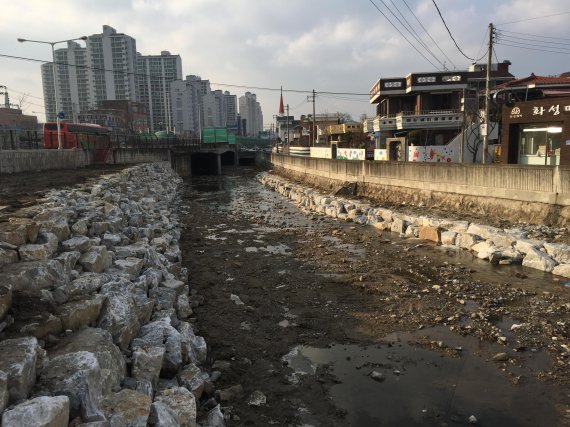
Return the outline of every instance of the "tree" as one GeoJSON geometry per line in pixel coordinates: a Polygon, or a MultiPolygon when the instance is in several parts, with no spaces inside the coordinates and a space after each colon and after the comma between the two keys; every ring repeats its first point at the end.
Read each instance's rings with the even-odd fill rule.
{"type": "Polygon", "coordinates": [[[352,121],[352,117],[350,113],[342,112],[337,112],[335,115],[338,117],[339,123],[340,124],[352,121]]]}
{"type": "MultiPolygon", "coordinates": [[[[472,103],[465,102],[465,120],[464,127],[466,148],[472,155],[472,162],[476,163],[479,150],[482,145],[483,139],[481,133],[481,124],[485,123],[484,110],[478,108],[477,103],[471,102],[472,103]]],[[[489,116],[489,122],[487,128],[487,134],[490,136],[498,125],[499,120],[500,109],[498,105],[493,102],[490,107],[489,116]]]]}

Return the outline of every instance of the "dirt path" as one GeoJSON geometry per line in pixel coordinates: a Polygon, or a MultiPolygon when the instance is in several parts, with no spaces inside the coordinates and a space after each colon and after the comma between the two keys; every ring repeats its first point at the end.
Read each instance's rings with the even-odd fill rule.
{"type": "Polygon", "coordinates": [[[402,240],[389,234],[379,235],[375,230],[302,214],[293,204],[251,182],[251,177],[195,178],[186,197],[188,211],[184,219],[183,254],[195,292],[196,325],[209,345],[208,367],[223,372],[215,387],[227,391],[219,395],[230,426],[265,425],[365,426],[372,425],[468,425],[472,414],[484,425],[568,425],[568,357],[570,298],[563,285],[550,276],[516,267],[493,271],[493,267],[464,253],[448,253],[418,240],[402,240]],[[261,391],[268,401],[260,406],[247,404],[254,391],[261,391]]]}

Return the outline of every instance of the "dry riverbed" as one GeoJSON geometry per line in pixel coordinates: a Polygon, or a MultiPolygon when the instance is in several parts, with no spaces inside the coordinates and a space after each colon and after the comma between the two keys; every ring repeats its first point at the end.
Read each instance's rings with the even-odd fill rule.
{"type": "MultiPolygon", "coordinates": [[[[185,224],[181,245],[191,284],[202,302],[195,308],[197,332],[205,338],[209,348],[207,367],[220,373],[214,397],[221,401],[228,426],[265,425],[363,426],[376,425],[466,425],[476,422],[484,426],[524,425],[569,425],[569,350],[570,295],[564,279],[518,266],[494,266],[460,250],[445,249],[417,239],[402,239],[390,233],[301,212],[294,204],[253,181],[253,170],[231,176],[195,178],[189,183],[181,216],[185,224]]],[[[202,411],[210,407],[204,401],[202,411]]]]}

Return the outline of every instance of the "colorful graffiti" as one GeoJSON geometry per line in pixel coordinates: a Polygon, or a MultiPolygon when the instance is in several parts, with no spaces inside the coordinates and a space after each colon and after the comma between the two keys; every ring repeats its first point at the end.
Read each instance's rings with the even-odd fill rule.
{"type": "Polygon", "coordinates": [[[445,146],[428,146],[424,147],[414,146],[408,147],[409,161],[416,162],[452,162],[457,160],[453,147],[449,144],[445,146]]]}
{"type": "Polygon", "coordinates": [[[367,150],[363,149],[340,148],[337,151],[337,159],[354,160],[366,160],[366,151],[367,150]]]}
{"type": "Polygon", "coordinates": [[[311,147],[310,150],[310,156],[313,158],[323,158],[332,159],[332,149],[329,147],[311,147]]]}

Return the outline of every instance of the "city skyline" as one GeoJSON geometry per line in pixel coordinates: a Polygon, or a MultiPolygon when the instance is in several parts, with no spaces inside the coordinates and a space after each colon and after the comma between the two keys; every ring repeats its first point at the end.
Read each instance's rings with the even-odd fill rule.
{"type": "MultiPolygon", "coordinates": [[[[442,66],[421,48],[431,62],[420,56],[388,22],[375,6],[385,13],[407,38],[411,37],[384,6],[389,5],[392,12],[408,19],[433,53],[449,68],[466,69],[470,63],[455,47],[431,1],[425,0],[397,3],[362,1],[348,7],[340,2],[313,2],[309,5],[293,0],[286,9],[271,1],[254,5],[246,1],[232,2],[231,9],[218,1],[184,2],[139,1],[128,2],[61,2],[57,14],[40,2],[30,1],[7,5],[11,20],[0,31],[4,55],[51,61],[50,46],[18,43],[17,37],[50,41],[100,34],[101,25],[108,25],[137,40],[137,51],[144,55],[158,55],[165,49],[181,56],[184,75],[199,75],[211,82],[212,90],[230,91],[240,96],[246,92],[255,92],[264,112],[266,126],[278,111],[279,87],[283,86],[284,102],[290,106],[291,115],[310,114],[312,106],[306,99],[312,89],[317,90],[316,113],[348,112],[357,120],[360,114],[374,115],[367,94],[378,77],[404,76],[412,72],[436,70],[430,62],[442,66]],[[37,15],[43,25],[25,26],[23,21],[37,15]],[[418,25],[423,24],[437,44],[437,48],[418,25]],[[88,8],[89,20],[84,18],[88,8]]],[[[484,55],[488,22],[496,22],[499,34],[493,62],[510,59],[514,76],[523,77],[533,72],[540,75],[555,75],[569,70],[564,44],[569,31],[563,24],[568,13],[562,0],[543,1],[540,8],[532,7],[532,1],[471,2],[440,0],[438,4],[443,16],[462,51],[471,57],[484,55]],[[545,44],[539,53],[527,36],[518,33],[541,35],[557,53],[549,52],[545,44]]],[[[7,86],[13,102],[17,103],[26,94],[22,107],[26,113],[44,118],[40,63],[1,57],[3,71],[1,84],[7,86]]]]}

